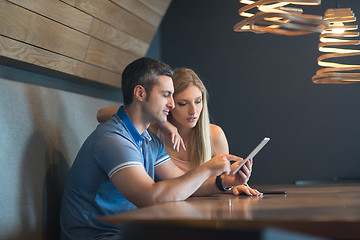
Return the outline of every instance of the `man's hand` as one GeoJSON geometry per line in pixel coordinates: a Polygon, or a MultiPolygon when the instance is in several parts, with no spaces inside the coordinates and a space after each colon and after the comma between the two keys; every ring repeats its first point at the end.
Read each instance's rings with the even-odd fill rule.
{"type": "Polygon", "coordinates": [[[252,159],[251,159],[244,164],[237,173],[238,174],[233,175],[232,172],[244,161],[242,158],[241,160],[236,162],[231,165],[231,173],[223,176],[223,186],[225,187],[229,187],[238,185],[242,185],[246,183],[247,183],[251,175],[252,167],[252,163],[253,163],[252,159]]]}
{"type": "Polygon", "coordinates": [[[233,160],[237,162],[240,161],[240,164],[243,159],[234,155],[226,154],[220,154],[218,155],[217,155],[208,161],[203,164],[202,167],[206,167],[207,168],[211,171],[210,176],[216,176],[222,174],[227,175],[231,173],[232,165],[231,167],[230,161],[233,160]]]}

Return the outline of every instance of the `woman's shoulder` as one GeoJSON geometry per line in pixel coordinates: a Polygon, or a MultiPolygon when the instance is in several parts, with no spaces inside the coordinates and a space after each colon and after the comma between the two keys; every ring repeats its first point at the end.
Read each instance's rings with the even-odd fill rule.
{"type": "Polygon", "coordinates": [[[223,141],[226,140],[226,136],[223,130],[220,126],[214,124],[210,124],[210,137],[212,142],[215,143],[219,141],[223,141]]]}
{"type": "Polygon", "coordinates": [[[214,124],[210,124],[210,131],[211,137],[215,137],[214,138],[218,137],[225,134],[224,133],[224,132],[220,126],[214,124]]]}
{"type": "Polygon", "coordinates": [[[214,124],[210,124],[210,135],[212,146],[212,154],[213,156],[220,153],[229,153],[229,149],[227,139],[224,132],[220,126],[214,124]]]}

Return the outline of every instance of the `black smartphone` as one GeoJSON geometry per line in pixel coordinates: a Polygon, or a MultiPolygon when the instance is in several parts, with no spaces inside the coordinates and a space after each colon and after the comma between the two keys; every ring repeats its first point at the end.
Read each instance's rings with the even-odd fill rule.
{"type": "Polygon", "coordinates": [[[259,191],[262,192],[264,194],[285,194],[288,192],[285,190],[278,190],[276,191],[259,191]]]}

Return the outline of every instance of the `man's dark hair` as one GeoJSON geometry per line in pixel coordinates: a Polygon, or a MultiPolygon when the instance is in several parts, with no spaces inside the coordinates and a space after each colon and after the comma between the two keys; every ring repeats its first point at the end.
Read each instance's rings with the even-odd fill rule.
{"type": "Polygon", "coordinates": [[[122,83],[121,85],[123,96],[124,105],[128,105],[132,103],[133,99],[133,93],[135,86],[140,85],[144,87],[147,94],[151,94],[150,93],[153,87],[157,82],[159,76],[164,75],[170,77],[173,75],[173,71],[170,66],[158,60],[146,57],[144,57],[134,61],[127,66],[124,70],[122,74],[122,83]]]}

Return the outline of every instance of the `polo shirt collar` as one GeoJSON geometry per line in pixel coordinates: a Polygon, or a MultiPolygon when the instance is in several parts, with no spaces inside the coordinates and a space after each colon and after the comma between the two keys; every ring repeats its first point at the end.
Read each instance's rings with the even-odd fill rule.
{"type": "Polygon", "coordinates": [[[124,106],[121,106],[118,111],[117,114],[124,124],[129,131],[134,140],[137,144],[140,148],[141,147],[145,137],[148,141],[151,141],[151,137],[147,130],[144,131],[142,135],[141,135],[135,127],[131,120],[128,116],[123,107],[124,106]]]}

